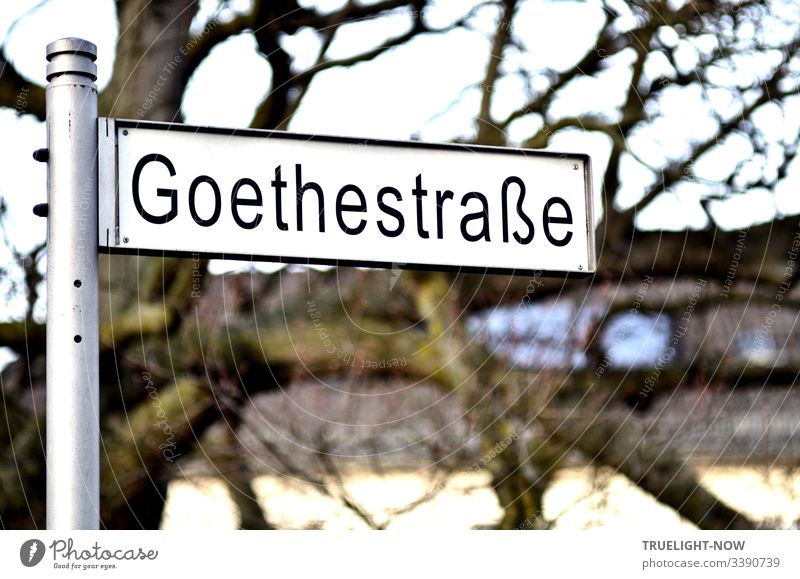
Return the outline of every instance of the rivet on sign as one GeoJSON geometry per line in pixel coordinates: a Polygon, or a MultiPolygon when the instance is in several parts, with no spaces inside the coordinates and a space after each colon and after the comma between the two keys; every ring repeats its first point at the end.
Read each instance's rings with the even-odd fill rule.
{"type": "Polygon", "coordinates": [[[583,268],[582,264],[581,266],[580,264],[578,267],[579,270],[582,270],[583,268]]]}
{"type": "Polygon", "coordinates": [[[123,135],[128,135],[128,130],[123,130],[123,135]]]}
{"type": "Polygon", "coordinates": [[[124,243],[128,243],[129,242],[129,238],[128,237],[124,237],[123,240],[124,243]]]}
{"type": "Polygon", "coordinates": [[[573,170],[578,170],[579,166],[577,164],[573,164],[573,170]]]}

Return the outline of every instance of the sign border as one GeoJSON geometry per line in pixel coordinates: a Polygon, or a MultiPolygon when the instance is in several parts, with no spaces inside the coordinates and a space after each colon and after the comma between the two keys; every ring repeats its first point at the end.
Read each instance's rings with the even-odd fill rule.
{"type": "Polygon", "coordinates": [[[431,271],[455,273],[517,275],[537,275],[561,278],[584,278],[596,272],[596,250],[592,187],[591,160],[590,155],[579,153],[564,153],[517,148],[455,143],[428,143],[424,142],[305,134],[282,131],[247,128],[230,128],[100,117],[98,121],[99,224],[99,252],[108,254],[221,259],[295,264],[431,271]],[[476,267],[319,258],[301,258],[233,253],[199,252],[141,249],[126,247],[120,244],[118,229],[119,225],[119,208],[117,174],[117,132],[126,128],[137,128],[233,136],[252,136],[265,138],[323,142],[361,146],[382,146],[506,155],[544,157],[579,160],[584,165],[584,193],[586,201],[588,266],[586,271],[571,271],[476,267]],[[108,203],[109,197],[113,197],[113,204],[108,203]]]}

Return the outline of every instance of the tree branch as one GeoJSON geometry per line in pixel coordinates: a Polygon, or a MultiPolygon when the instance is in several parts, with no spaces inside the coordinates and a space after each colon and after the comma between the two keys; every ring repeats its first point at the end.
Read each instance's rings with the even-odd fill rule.
{"type": "Polygon", "coordinates": [[[253,12],[248,12],[240,15],[228,22],[213,20],[208,23],[201,32],[189,40],[186,47],[186,59],[187,63],[184,72],[186,82],[189,78],[215,47],[232,37],[243,32],[248,29],[253,29],[254,17],[253,12]]]}
{"type": "Polygon", "coordinates": [[[30,114],[43,121],[46,115],[45,104],[45,93],[42,87],[27,81],[20,75],[12,64],[6,60],[4,47],[0,46],[0,107],[13,108],[19,115],[30,114]]]}
{"type": "Polygon", "coordinates": [[[610,416],[609,412],[600,413],[576,409],[564,417],[541,416],[540,421],[545,424],[552,436],[568,446],[575,446],[594,462],[611,467],[614,471],[623,474],[632,482],[649,493],[660,502],[667,505],[702,529],[724,529],[745,530],[755,528],[755,524],[740,513],[728,507],[703,487],[686,464],[655,441],[630,425],[630,421],[623,416],[610,416]]]}
{"type": "Polygon", "coordinates": [[[499,77],[500,66],[503,61],[503,53],[509,40],[517,3],[517,0],[504,0],[502,6],[502,12],[495,31],[493,42],[483,82],[481,83],[482,95],[479,113],[476,119],[477,129],[477,143],[498,146],[505,144],[505,137],[503,132],[492,119],[491,108],[496,83],[499,77]]]}
{"type": "MultiPolygon", "coordinates": [[[[274,109],[281,100],[286,98],[289,88],[295,87],[301,89],[308,86],[315,75],[326,70],[339,67],[350,67],[356,64],[371,61],[391,49],[404,44],[423,32],[433,32],[423,22],[421,18],[416,20],[410,29],[405,33],[389,39],[383,43],[372,49],[356,55],[339,59],[323,59],[312,67],[294,75],[286,73],[276,78],[273,68],[273,90],[257,109],[252,126],[266,128],[272,123],[277,127],[285,128],[290,119],[286,114],[276,116],[274,109]]],[[[284,113],[289,110],[288,105],[283,105],[280,111],[284,113]]],[[[437,30],[441,33],[446,30],[437,30]]],[[[292,109],[292,114],[297,109],[292,109]]]]}

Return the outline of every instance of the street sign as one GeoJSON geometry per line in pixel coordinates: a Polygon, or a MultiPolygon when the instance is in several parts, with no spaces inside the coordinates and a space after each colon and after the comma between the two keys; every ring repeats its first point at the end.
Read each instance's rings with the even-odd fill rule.
{"type": "Polygon", "coordinates": [[[595,270],[590,164],[588,156],[492,147],[349,139],[254,130],[222,129],[100,118],[99,123],[99,243],[102,252],[183,255],[299,263],[450,270],[508,273],[549,272],[559,274],[587,274],[595,270]]]}

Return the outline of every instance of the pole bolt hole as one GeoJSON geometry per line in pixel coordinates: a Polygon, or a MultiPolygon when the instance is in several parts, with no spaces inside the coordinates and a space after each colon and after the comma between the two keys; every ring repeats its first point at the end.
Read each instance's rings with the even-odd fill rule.
{"type": "Polygon", "coordinates": [[[82,285],[82,284],[81,280],[77,279],[74,281],[74,285],[76,288],[80,288],[82,285]]]}
{"type": "Polygon", "coordinates": [[[79,343],[83,340],[82,339],[81,335],[75,335],[74,337],[74,341],[75,343],[79,343]]]}

